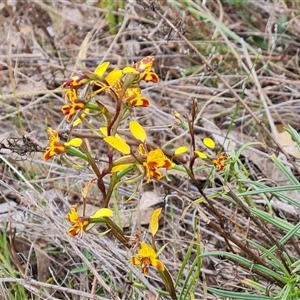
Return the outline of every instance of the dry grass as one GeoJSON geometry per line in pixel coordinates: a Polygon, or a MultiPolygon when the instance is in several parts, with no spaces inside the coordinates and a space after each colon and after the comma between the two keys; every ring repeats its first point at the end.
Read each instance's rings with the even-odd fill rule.
{"type": "MultiPolygon", "coordinates": [[[[95,1],[23,1],[4,0],[0,5],[0,33],[1,37],[0,72],[1,82],[0,127],[0,185],[1,205],[9,203],[10,207],[1,206],[2,235],[1,250],[8,249],[11,258],[1,258],[3,267],[7,261],[10,267],[0,268],[0,299],[16,299],[16,291],[26,299],[153,299],[148,290],[156,295],[156,288],[162,289],[161,281],[154,270],[148,279],[127,261],[129,254],[109,234],[101,237],[87,233],[82,239],[71,238],[66,233],[69,225],[65,218],[69,205],[80,202],[82,186],[94,176],[89,169],[76,171],[60,164],[58,160],[43,162],[41,149],[47,145],[46,127],[63,129],[61,106],[65,102],[60,86],[64,80],[82,69],[93,70],[101,61],[109,60],[112,68],[128,65],[147,55],[156,56],[155,70],[162,80],[157,85],[145,85],[143,92],[151,101],[151,106],[145,110],[136,108],[134,115],[147,129],[152,144],[170,149],[191,143],[189,133],[180,128],[172,129],[175,109],[183,115],[191,113],[191,103],[196,97],[199,107],[195,125],[196,143],[200,148],[202,137],[210,136],[228,151],[236,150],[248,142],[262,141],[264,146],[248,147],[241,157],[250,174],[249,179],[276,186],[287,185],[287,180],[274,166],[268,156],[272,153],[281,153],[284,145],[280,142],[278,132],[289,124],[299,132],[300,96],[300,67],[299,60],[300,38],[300,1],[227,0],[221,1],[190,1],[153,1],[148,7],[145,1],[126,1],[124,9],[117,10],[117,0],[112,14],[114,25],[108,23],[108,10],[95,1]],[[145,292],[130,284],[137,278],[147,287],[145,292]],[[8,139],[17,149],[12,153],[4,149],[8,139]],[[24,135],[37,145],[35,149],[31,149],[24,135]],[[197,51],[212,65],[210,70],[197,51]],[[175,29],[162,19],[161,15],[174,25],[175,29]],[[30,151],[20,151],[28,146],[30,151]],[[228,136],[231,144],[224,140],[228,136]],[[236,93],[243,101],[239,102],[236,93]]],[[[120,213],[120,223],[124,225],[129,236],[139,230],[147,240],[147,221],[144,214],[147,209],[138,203],[148,190],[155,192],[155,204],[163,207],[163,215],[159,235],[159,246],[169,244],[159,257],[175,279],[189,247],[194,241],[195,233],[201,232],[202,247],[206,252],[229,249],[223,236],[198,217],[197,209],[190,204],[201,196],[194,185],[175,171],[170,173],[171,183],[156,182],[142,185],[129,202],[133,187],[128,185],[119,187],[116,200],[111,206],[120,213]],[[131,223],[122,214],[129,209],[141,211],[131,223]]],[[[266,247],[266,236],[247,214],[224,197],[218,174],[212,178],[206,170],[198,173],[196,178],[207,196],[212,198],[213,207],[199,205],[209,219],[218,223],[215,210],[222,212],[224,225],[228,233],[239,240],[248,239],[266,247]]],[[[196,299],[222,299],[207,292],[207,287],[221,287],[226,290],[251,292],[242,282],[251,272],[240,265],[222,257],[204,258],[199,283],[194,291],[196,299]]],[[[292,224],[298,223],[298,209],[285,205],[281,198],[271,199],[272,213],[292,224]]],[[[262,211],[270,211],[263,196],[255,195],[248,198],[262,211]]],[[[290,256],[299,256],[298,238],[285,245],[290,256]]],[[[299,168],[295,158],[291,157],[284,162],[298,179],[299,168]]],[[[106,162],[106,147],[97,139],[97,158],[106,162]]],[[[99,205],[99,193],[95,188],[88,199],[89,205],[99,205]]],[[[284,233],[274,226],[268,227],[277,241],[284,233]]],[[[235,252],[247,257],[243,250],[231,243],[235,252]]],[[[299,193],[290,195],[295,201],[300,201],[299,193]]],[[[183,272],[181,283],[186,279],[188,269],[183,272]]],[[[84,131],[74,131],[79,136],[86,135],[84,131]]],[[[236,188],[236,183],[230,183],[231,190],[236,188]]],[[[266,286],[272,283],[262,279],[266,286]]],[[[255,248],[247,242],[247,247],[255,248]]]]}

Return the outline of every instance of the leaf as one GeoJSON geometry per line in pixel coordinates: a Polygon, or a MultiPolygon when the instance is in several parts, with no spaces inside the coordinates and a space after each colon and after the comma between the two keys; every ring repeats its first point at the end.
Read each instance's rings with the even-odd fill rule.
{"type": "Polygon", "coordinates": [[[80,267],[78,267],[71,270],[70,271],[71,274],[75,274],[84,272],[88,271],[88,266],[85,264],[84,264],[80,267]]]}
{"type": "Polygon", "coordinates": [[[280,145],[284,148],[287,153],[297,158],[300,158],[300,153],[298,149],[297,144],[292,138],[290,134],[288,132],[284,131],[285,132],[278,133],[278,140],[280,145]]]}

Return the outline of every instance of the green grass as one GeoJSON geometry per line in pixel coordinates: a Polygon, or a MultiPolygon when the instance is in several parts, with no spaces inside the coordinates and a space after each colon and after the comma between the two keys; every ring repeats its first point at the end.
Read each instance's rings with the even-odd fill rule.
{"type": "MultiPolygon", "coordinates": [[[[7,299],[90,299],[142,299],[151,293],[164,299],[264,299],[299,300],[299,246],[300,226],[298,221],[299,199],[299,157],[291,154],[291,148],[300,150],[299,102],[298,22],[300,1],[243,1],[239,0],[205,1],[175,1],[139,1],[134,5],[125,1],[110,1],[67,3],[62,1],[17,4],[3,8],[0,21],[7,26],[1,31],[4,53],[0,63],[2,79],[0,86],[0,143],[4,143],[7,138],[21,138],[26,132],[42,145],[47,146],[46,126],[58,129],[60,140],[77,137],[84,139],[80,162],[77,147],[67,158],[43,161],[42,153],[27,153],[26,164],[10,154],[2,154],[4,146],[0,144],[0,204],[13,200],[24,213],[24,219],[19,220],[9,212],[0,212],[0,287],[7,299]],[[102,60],[111,62],[108,71],[131,65],[147,55],[155,56],[154,70],[160,76],[160,83],[142,83],[142,95],[151,101],[149,108],[129,108],[122,117],[116,106],[117,101],[102,94],[89,98],[91,90],[83,91],[79,97],[88,100],[90,111],[82,125],[70,128],[63,118],[61,107],[67,103],[60,86],[68,77],[80,75],[79,65],[92,72],[102,60]],[[142,181],[144,168],[137,163],[115,175],[110,175],[109,162],[124,155],[114,150],[112,158],[98,128],[108,125],[113,119],[118,126],[111,128],[123,137],[137,157],[138,142],[131,134],[127,124],[136,119],[146,130],[148,152],[160,147],[177,165],[173,170],[162,170],[163,180],[142,181]],[[82,215],[84,201],[90,205],[85,214],[89,217],[106,202],[114,211],[113,224],[102,218],[102,224],[80,238],[72,238],[66,234],[70,224],[65,217],[71,204],[79,204],[78,212],[82,215]],[[11,239],[14,235],[34,245],[35,256],[39,252],[46,254],[45,265],[35,266],[25,250],[21,250],[16,254],[28,261],[28,268],[37,267],[30,280],[19,270],[10,250],[16,247],[11,239]],[[143,275],[140,268],[129,263],[131,257],[137,255],[138,240],[151,244],[153,238],[165,272],[150,266],[150,276],[143,275]],[[148,229],[151,212],[157,206],[163,207],[158,231],[154,238],[148,229]],[[213,162],[223,150],[228,156],[225,170],[215,169],[213,162]],[[217,142],[215,147],[207,147],[202,141],[207,136],[217,142]],[[188,147],[189,151],[174,157],[174,150],[182,146],[188,147]],[[288,132],[292,138],[285,142],[278,133],[282,130],[288,132]],[[194,156],[194,150],[204,152],[208,158],[201,160],[194,156]],[[92,182],[87,194],[82,193],[85,185],[96,176],[98,180],[92,182]],[[142,201],[145,191],[152,191],[156,196],[142,201]],[[50,271],[46,280],[38,276],[43,269],[50,271]]],[[[129,75],[123,79],[128,85],[131,79],[129,75]]]]}

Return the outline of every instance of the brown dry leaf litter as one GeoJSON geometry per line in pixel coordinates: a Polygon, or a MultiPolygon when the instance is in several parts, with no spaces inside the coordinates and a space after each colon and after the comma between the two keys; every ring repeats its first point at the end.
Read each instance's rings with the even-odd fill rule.
{"type": "MultiPolygon", "coordinates": [[[[149,137],[153,145],[168,146],[172,142],[175,148],[183,144],[189,145],[189,135],[181,128],[170,128],[174,123],[173,111],[177,110],[183,115],[190,112],[191,101],[197,97],[200,108],[195,126],[198,145],[204,136],[212,136],[222,146],[232,117],[236,113],[233,130],[229,134],[232,147],[237,148],[247,141],[261,141],[276,152],[274,145],[244,109],[236,110],[236,99],[174,31],[139,1],[126,1],[126,12],[114,12],[125,17],[126,23],[118,32],[117,38],[110,35],[104,11],[96,1],[82,3],[71,1],[7,1],[0,4],[1,41],[0,70],[1,85],[0,106],[0,138],[21,138],[30,134],[43,146],[47,144],[46,127],[62,128],[60,108],[65,101],[59,88],[64,79],[82,69],[93,70],[104,57],[115,67],[122,67],[149,54],[156,56],[155,69],[162,81],[158,84],[145,86],[144,93],[152,102],[147,110],[135,110],[135,115],[148,129],[149,137]]],[[[14,268],[37,281],[29,293],[40,293],[43,299],[51,297],[80,299],[90,293],[88,276],[70,274],[70,270],[87,262],[81,251],[86,248],[94,258],[93,264],[88,265],[91,273],[102,285],[106,299],[130,299],[131,290],[126,281],[129,272],[133,271],[151,291],[161,287],[154,271],[149,282],[128,263],[127,254],[109,236],[101,237],[86,234],[83,240],[72,240],[66,234],[68,224],[65,218],[66,207],[80,200],[81,189],[92,176],[88,169],[79,172],[71,170],[55,161],[48,163],[43,162],[40,155],[9,155],[0,148],[0,193],[2,230],[6,229],[10,237],[9,246],[12,252],[25,259],[14,268]],[[99,272],[111,279],[109,287],[99,279],[99,272]],[[49,197],[48,191],[54,191],[55,197],[49,197]],[[43,285],[51,275],[52,281],[43,285]],[[39,287],[45,287],[42,293],[39,287]]],[[[244,100],[263,123],[273,132],[277,124],[293,126],[299,132],[300,94],[300,80],[298,56],[300,29],[296,4],[279,1],[268,2],[251,0],[249,6],[235,7],[227,1],[207,1],[206,7],[191,1],[193,7],[213,20],[208,22],[196,17],[188,8],[178,9],[172,1],[153,1],[156,9],[163,12],[215,67],[222,76],[244,100]],[[221,29],[221,24],[230,29],[230,38],[221,29]],[[235,39],[234,33],[245,41],[246,45],[235,39]],[[274,24],[279,24],[278,32],[274,33],[274,24]]],[[[160,257],[175,279],[193,235],[194,209],[190,208],[182,219],[183,212],[199,195],[195,187],[172,170],[170,176],[179,192],[159,183],[142,186],[135,196],[128,201],[132,194],[132,186],[121,186],[118,191],[121,224],[126,227],[137,222],[147,238],[146,229],[140,225],[147,225],[149,212],[140,201],[151,194],[150,203],[164,205],[164,215],[160,230],[161,245],[170,244],[160,257]]],[[[203,261],[203,286],[217,286],[237,290],[241,285],[243,270],[234,263],[220,258],[212,257],[203,261]]],[[[264,236],[251,221],[220,197],[213,201],[215,207],[225,215],[228,230],[241,239],[249,238],[264,244],[264,236]]],[[[243,152],[245,162],[253,178],[264,179],[279,185],[288,183],[272,166],[265,147],[253,147],[243,152]]],[[[224,239],[200,220],[204,251],[226,250],[224,239]]],[[[284,216],[296,223],[296,211],[279,198],[271,201],[275,210],[291,214],[284,216]]],[[[208,195],[220,189],[217,179],[204,190],[208,195]]],[[[90,205],[98,206],[97,190],[92,190],[88,200],[90,205]]],[[[106,160],[105,148],[100,146],[95,154],[99,160],[106,160]]],[[[196,292],[198,300],[207,292],[200,287],[196,292]]],[[[283,147],[294,146],[290,140],[287,146],[279,133],[279,141],[283,147]]],[[[265,210],[265,203],[257,196],[255,200],[265,210]]],[[[215,215],[206,210],[206,216],[214,221],[215,215]]],[[[208,174],[197,174],[201,181],[208,174]]],[[[282,234],[273,228],[274,237],[282,234]]],[[[299,198],[298,193],[293,191],[295,200],[299,198]]],[[[31,284],[23,281],[24,287],[31,284]]],[[[229,145],[225,145],[226,150],[230,151],[229,145]]],[[[129,227],[128,234],[133,234],[129,227]]]]}

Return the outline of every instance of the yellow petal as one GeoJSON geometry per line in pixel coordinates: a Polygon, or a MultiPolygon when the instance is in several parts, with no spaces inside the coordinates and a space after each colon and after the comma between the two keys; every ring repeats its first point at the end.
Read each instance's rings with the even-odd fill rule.
{"type": "Polygon", "coordinates": [[[141,260],[140,262],[139,258],[135,257],[131,257],[130,262],[132,265],[137,265],[141,264],[141,260]]]}
{"type": "Polygon", "coordinates": [[[75,138],[73,139],[72,139],[68,142],[64,143],[65,146],[72,146],[77,147],[81,146],[82,142],[83,141],[79,138],[75,138]]]}
{"type": "Polygon", "coordinates": [[[126,68],[122,68],[124,69],[122,70],[124,74],[129,73],[134,73],[138,74],[139,73],[135,68],[131,67],[124,67],[126,68]]]}
{"type": "Polygon", "coordinates": [[[195,151],[195,154],[199,156],[197,157],[200,157],[202,159],[206,159],[207,157],[208,156],[204,153],[199,151],[195,151]]]}
{"type": "Polygon", "coordinates": [[[139,257],[144,258],[156,258],[156,254],[154,249],[150,246],[144,242],[140,242],[141,247],[139,251],[138,252],[139,257]]]}
{"type": "Polygon", "coordinates": [[[144,142],[146,140],[147,136],[145,131],[143,127],[136,121],[131,121],[129,125],[130,129],[130,130],[132,134],[136,139],[142,141],[140,142],[144,142]]]}
{"type": "Polygon", "coordinates": [[[113,173],[116,172],[124,170],[130,167],[131,166],[133,165],[131,164],[123,164],[119,165],[112,167],[111,173],[112,171],[113,173]]]}
{"type": "Polygon", "coordinates": [[[99,129],[102,134],[106,137],[107,137],[107,127],[102,127],[99,129]]]}
{"type": "MultiPolygon", "coordinates": [[[[82,121],[78,118],[73,122],[72,127],[75,127],[82,123],[82,121]]],[[[82,114],[82,117],[85,117],[86,115],[87,114],[82,114]]]]}
{"type": "MultiPolygon", "coordinates": [[[[103,127],[99,128],[100,132],[106,137],[107,137],[107,127],[103,127]]],[[[120,135],[116,133],[115,136],[117,138],[124,141],[125,142],[126,142],[125,139],[123,139],[120,135]]]]}
{"type": "Polygon", "coordinates": [[[144,144],[142,142],[138,147],[137,149],[139,154],[141,155],[145,155],[147,152],[144,144]]]}
{"type": "Polygon", "coordinates": [[[210,138],[207,137],[203,139],[203,142],[206,147],[213,149],[215,148],[215,142],[210,138]]]}
{"type": "Polygon", "coordinates": [[[67,215],[67,218],[70,222],[75,223],[78,221],[79,217],[79,215],[77,211],[77,207],[76,205],[72,205],[70,209],[70,211],[67,215]]]}
{"type": "Polygon", "coordinates": [[[104,138],[104,141],[108,143],[110,146],[124,154],[129,154],[131,153],[130,146],[122,139],[116,137],[110,136],[104,138]]]}
{"type": "Polygon", "coordinates": [[[66,91],[65,95],[65,99],[66,98],[70,100],[70,102],[74,103],[75,101],[75,99],[76,101],[78,97],[77,95],[77,91],[72,89],[73,90],[70,90],[66,91]]]}
{"type": "Polygon", "coordinates": [[[159,260],[154,258],[150,258],[151,265],[155,267],[159,270],[164,271],[164,267],[163,263],[159,260]]]}
{"type": "Polygon", "coordinates": [[[186,146],[182,146],[182,147],[177,148],[174,153],[176,155],[178,155],[184,153],[188,151],[188,148],[186,146]]]}
{"type": "Polygon", "coordinates": [[[151,232],[152,236],[155,236],[156,232],[157,233],[159,225],[159,217],[161,213],[162,209],[163,208],[159,208],[155,210],[154,211],[152,214],[149,226],[149,231],[151,232]]]}
{"type": "Polygon", "coordinates": [[[109,86],[115,85],[117,81],[121,79],[123,74],[121,70],[120,69],[116,69],[112,71],[105,77],[105,81],[109,84],[109,86]]]}
{"type": "Polygon", "coordinates": [[[90,215],[90,219],[95,219],[105,217],[112,217],[113,215],[113,211],[110,209],[106,208],[102,208],[98,210],[91,216],[90,215]]]}
{"type": "Polygon", "coordinates": [[[108,62],[103,62],[102,64],[98,65],[94,72],[96,74],[99,76],[102,76],[105,72],[107,69],[110,63],[108,62]]]}

